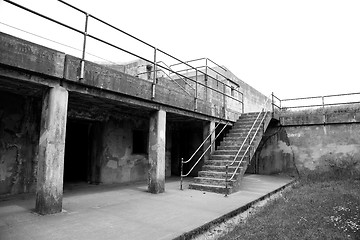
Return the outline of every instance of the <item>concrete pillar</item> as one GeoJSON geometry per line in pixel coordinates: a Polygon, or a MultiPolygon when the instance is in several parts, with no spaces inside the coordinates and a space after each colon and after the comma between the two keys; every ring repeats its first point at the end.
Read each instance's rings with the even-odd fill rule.
{"type": "Polygon", "coordinates": [[[151,115],[150,119],[149,134],[149,164],[150,162],[149,174],[148,191],[155,194],[165,192],[165,159],[166,125],[166,111],[160,110],[151,115]]]}
{"type": "MultiPolygon", "coordinates": [[[[204,160],[206,160],[209,158],[211,153],[215,151],[215,137],[216,135],[215,131],[214,131],[211,136],[205,143],[203,146],[203,151],[205,151],[209,146],[211,142],[213,142],[210,148],[204,156],[204,160]]],[[[215,122],[213,121],[208,122],[204,123],[203,128],[203,139],[207,138],[211,132],[215,129],[215,122]]]]}
{"type": "Polygon", "coordinates": [[[50,214],[60,212],[62,211],[63,183],[64,156],[65,148],[65,140],[68,100],[68,91],[62,87],[56,86],[48,90],[44,96],[43,101],[42,109],[40,137],[39,141],[38,164],[37,184],[36,193],[36,212],[40,214],[50,214]]]}

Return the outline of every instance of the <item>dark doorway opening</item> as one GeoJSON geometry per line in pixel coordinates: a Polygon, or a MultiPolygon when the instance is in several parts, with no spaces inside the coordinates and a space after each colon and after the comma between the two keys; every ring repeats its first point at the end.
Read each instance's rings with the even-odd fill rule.
{"type": "Polygon", "coordinates": [[[89,182],[91,177],[91,173],[90,169],[91,165],[90,156],[90,146],[91,141],[90,137],[91,123],[84,121],[68,120],[67,124],[66,135],[65,151],[64,166],[64,184],[69,183],[89,182]]]}

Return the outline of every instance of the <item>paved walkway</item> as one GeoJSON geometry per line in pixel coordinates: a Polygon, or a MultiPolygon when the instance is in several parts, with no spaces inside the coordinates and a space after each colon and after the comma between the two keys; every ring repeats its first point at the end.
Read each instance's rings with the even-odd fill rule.
{"type": "Polygon", "coordinates": [[[259,175],[246,175],[244,179],[242,190],[226,198],[222,195],[187,189],[183,191],[178,190],[179,182],[173,179],[167,180],[165,193],[156,195],[145,192],[147,187],[145,183],[141,183],[124,186],[115,185],[107,186],[100,185],[96,186],[89,186],[67,190],[64,194],[63,206],[64,210],[62,213],[45,216],[40,216],[32,212],[35,205],[35,201],[33,196],[0,201],[0,239],[22,240],[29,239],[39,240],[60,239],[84,239],[88,240],[127,239],[133,240],[140,239],[151,240],[172,239],[232,212],[291,182],[290,178],[259,175]]]}

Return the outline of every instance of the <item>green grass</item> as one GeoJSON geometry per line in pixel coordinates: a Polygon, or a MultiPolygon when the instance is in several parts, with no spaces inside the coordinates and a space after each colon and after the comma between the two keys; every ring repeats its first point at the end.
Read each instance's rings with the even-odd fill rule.
{"type": "Polygon", "coordinates": [[[291,189],[285,192],[278,198],[270,202],[262,208],[256,213],[248,217],[245,222],[238,225],[233,231],[219,239],[225,240],[236,239],[336,239],[360,239],[360,180],[340,180],[318,181],[301,181],[291,189]]]}

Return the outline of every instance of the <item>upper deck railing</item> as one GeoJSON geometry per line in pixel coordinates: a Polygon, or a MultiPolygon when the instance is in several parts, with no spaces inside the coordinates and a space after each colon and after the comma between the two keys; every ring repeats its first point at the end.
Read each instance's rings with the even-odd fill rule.
{"type": "Polygon", "coordinates": [[[345,105],[354,104],[360,104],[360,92],[355,93],[336,94],[320,96],[304,97],[297,98],[281,99],[277,97],[272,93],[272,104],[273,112],[286,110],[297,109],[319,108],[323,108],[333,106],[345,105]]]}
{"type": "MultiPolygon", "coordinates": [[[[243,94],[240,90],[238,84],[225,77],[220,84],[222,84],[222,88],[212,86],[202,82],[195,78],[190,77],[173,70],[171,66],[175,64],[180,64],[197,73],[205,74],[206,78],[214,78],[206,72],[211,68],[206,67],[205,72],[200,70],[200,68],[193,67],[189,62],[183,61],[147,42],[135,36],[130,34],[115,26],[93,15],[62,0],[56,0],[60,3],[70,9],[74,10],[82,15],[83,19],[83,29],[79,29],[79,27],[75,27],[54,18],[48,16],[10,0],[2,0],[5,2],[13,6],[51,22],[66,28],[77,34],[82,35],[82,43],[81,58],[79,78],[80,80],[84,78],[85,61],[88,61],[87,55],[92,55],[87,53],[88,43],[89,40],[97,42],[142,60],[152,65],[154,70],[151,71],[152,79],[152,97],[154,100],[156,91],[158,69],[174,74],[189,82],[192,82],[195,90],[193,94],[194,100],[194,110],[197,110],[197,102],[199,98],[198,85],[213,92],[223,96],[222,107],[226,109],[226,100],[233,100],[239,104],[239,112],[244,110],[243,94]],[[135,53],[122,45],[115,39],[107,40],[100,34],[90,33],[89,28],[94,24],[99,24],[105,28],[109,28],[129,38],[134,42],[143,46],[148,50],[152,51],[152,58],[150,59],[141,54],[135,53]],[[157,64],[162,61],[171,63],[169,68],[166,64],[157,64]],[[227,83],[231,82],[235,87],[227,83]],[[89,25],[90,20],[92,24],[89,25]],[[232,93],[237,92],[237,94],[232,93]]],[[[206,61],[213,61],[206,59],[206,61]]],[[[225,110],[224,112],[224,119],[225,117],[225,110]]]]}

